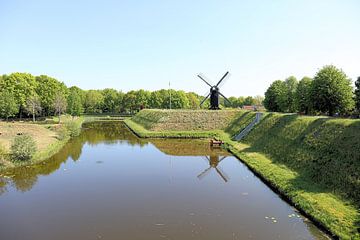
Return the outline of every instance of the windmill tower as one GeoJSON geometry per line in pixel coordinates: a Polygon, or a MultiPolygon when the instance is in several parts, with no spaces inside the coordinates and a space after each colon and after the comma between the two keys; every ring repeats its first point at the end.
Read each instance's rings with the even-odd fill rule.
{"type": "Polygon", "coordinates": [[[222,78],[220,79],[216,85],[211,85],[207,80],[206,82],[205,77],[199,74],[198,77],[203,81],[210,87],[210,91],[208,95],[206,95],[200,104],[200,108],[206,100],[210,97],[210,108],[208,109],[215,110],[219,110],[219,95],[223,97],[227,102],[231,104],[231,102],[221,93],[219,88],[221,83],[224,83],[224,80],[229,76],[229,72],[226,72],[222,78]]]}

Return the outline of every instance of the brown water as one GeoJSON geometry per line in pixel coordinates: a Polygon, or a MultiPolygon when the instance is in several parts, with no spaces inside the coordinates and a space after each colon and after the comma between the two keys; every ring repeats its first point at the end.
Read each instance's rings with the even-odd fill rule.
{"type": "Polygon", "coordinates": [[[120,122],[97,123],[87,125],[80,136],[72,140],[57,154],[44,163],[7,172],[0,177],[0,240],[109,239],[150,239],[214,239],[218,240],[235,239],[326,239],[325,235],[310,222],[285,202],[262,182],[237,159],[224,150],[211,150],[206,141],[194,140],[146,140],[137,138],[120,122]]]}

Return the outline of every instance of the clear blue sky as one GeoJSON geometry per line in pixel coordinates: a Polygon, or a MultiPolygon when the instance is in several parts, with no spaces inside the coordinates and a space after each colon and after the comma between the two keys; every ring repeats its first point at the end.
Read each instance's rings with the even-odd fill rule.
{"type": "Polygon", "coordinates": [[[106,0],[90,1],[61,0],[57,1],[41,0],[0,0],[0,74],[7,74],[13,72],[28,72],[35,75],[46,74],[65,82],[69,86],[76,85],[84,89],[97,89],[111,87],[125,91],[142,88],[152,90],[168,87],[169,80],[173,88],[204,94],[209,89],[195,75],[201,72],[214,81],[229,69],[231,76],[221,90],[226,95],[262,95],[271,82],[292,75],[300,78],[306,75],[312,77],[321,66],[328,64],[333,64],[341,68],[354,80],[360,73],[360,0],[317,0],[301,1],[295,0],[253,1],[227,0],[219,1],[203,0],[191,1],[187,0],[175,1],[156,0],[150,1],[110,1],[106,0]]]}

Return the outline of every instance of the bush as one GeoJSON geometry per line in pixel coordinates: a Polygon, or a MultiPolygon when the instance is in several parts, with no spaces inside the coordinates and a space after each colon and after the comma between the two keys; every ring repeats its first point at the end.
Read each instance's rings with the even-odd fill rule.
{"type": "Polygon", "coordinates": [[[78,121],[69,121],[65,123],[66,128],[68,132],[71,137],[74,137],[79,135],[81,131],[81,123],[78,121]]]}
{"type": "Polygon", "coordinates": [[[65,126],[61,126],[57,131],[58,134],[57,138],[58,140],[62,140],[66,139],[69,135],[69,133],[66,127],[65,126]]]}
{"type": "Polygon", "coordinates": [[[37,149],[36,144],[32,137],[29,135],[21,135],[15,137],[11,146],[11,153],[14,160],[20,160],[22,161],[31,159],[31,158],[36,151],[37,149]]]}

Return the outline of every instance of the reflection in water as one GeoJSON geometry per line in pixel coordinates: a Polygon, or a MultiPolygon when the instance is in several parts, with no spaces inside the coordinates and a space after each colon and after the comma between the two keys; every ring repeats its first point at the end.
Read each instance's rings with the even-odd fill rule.
{"type": "Polygon", "coordinates": [[[120,122],[96,122],[86,124],[80,136],[69,141],[61,151],[46,161],[35,165],[14,169],[0,174],[0,239],[34,239],[39,240],[48,239],[177,239],[325,239],[324,234],[282,200],[252,174],[248,169],[229,153],[221,149],[212,149],[206,140],[149,139],[139,139],[120,122]],[[276,216],[277,223],[266,221],[270,216],[276,216]],[[299,217],[289,219],[288,214],[295,214],[299,217]],[[230,182],[227,173],[232,177],[230,182]]]}
{"type": "MultiPolygon", "coordinates": [[[[107,145],[126,144],[132,146],[138,146],[142,147],[151,144],[155,146],[162,152],[169,155],[180,156],[195,156],[212,155],[211,159],[221,154],[221,155],[230,156],[229,152],[216,148],[210,148],[208,142],[203,140],[194,140],[168,139],[143,139],[139,138],[130,131],[127,128],[123,123],[115,121],[109,122],[94,122],[84,124],[83,129],[80,136],[72,139],[56,154],[45,161],[34,165],[21,167],[9,170],[4,173],[0,174],[0,195],[7,191],[6,185],[12,184],[18,190],[22,192],[30,190],[37,181],[38,176],[43,175],[48,175],[56,171],[61,165],[69,159],[76,161],[81,157],[83,145],[87,144],[93,146],[101,143],[107,145]]],[[[98,161],[100,164],[102,161],[98,161]]]]}
{"type": "Polygon", "coordinates": [[[201,179],[209,173],[211,169],[214,169],[225,182],[228,182],[229,178],[220,167],[221,166],[218,166],[220,162],[224,160],[227,157],[225,156],[221,157],[221,159],[219,155],[210,155],[210,157],[206,156],[204,157],[208,163],[211,165],[197,176],[199,177],[197,178],[201,179]]]}

